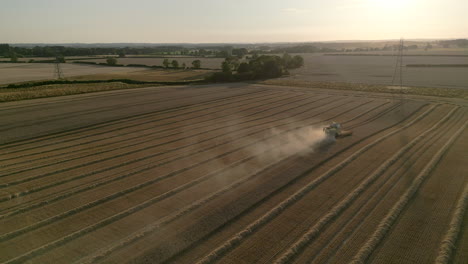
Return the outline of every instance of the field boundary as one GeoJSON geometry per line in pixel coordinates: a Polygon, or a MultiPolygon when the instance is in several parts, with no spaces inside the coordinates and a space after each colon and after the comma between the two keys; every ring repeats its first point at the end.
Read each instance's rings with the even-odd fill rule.
{"type": "Polygon", "coordinates": [[[178,81],[171,82],[157,81],[141,81],[130,79],[110,79],[108,80],[53,80],[29,82],[17,84],[10,84],[4,87],[9,89],[24,88],[36,87],[40,86],[58,84],[81,84],[102,83],[106,83],[119,82],[127,84],[144,84],[175,85],[179,85],[202,84],[206,84],[210,83],[202,79],[198,80],[178,81]]]}

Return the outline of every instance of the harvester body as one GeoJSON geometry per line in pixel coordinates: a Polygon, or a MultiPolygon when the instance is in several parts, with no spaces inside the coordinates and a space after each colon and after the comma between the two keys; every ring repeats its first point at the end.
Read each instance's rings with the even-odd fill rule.
{"type": "Polygon", "coordinates": [[[323,128],[323,130],[326,134],[327,135],[331,137],[338,138],[344,137],[352,135],[352,131],[348,131],[344,130],[341,129],[341,124],[334,122],[328,126],[323,128]]]}

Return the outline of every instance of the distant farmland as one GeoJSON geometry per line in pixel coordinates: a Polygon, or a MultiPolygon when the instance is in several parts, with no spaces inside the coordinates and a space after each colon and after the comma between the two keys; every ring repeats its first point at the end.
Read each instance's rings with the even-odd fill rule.
{"type": "MultiPolygon", "coordinates": [[[[40,80],[54,79],[54,64],[50,63],[0,63],[0,85],[3,84],[40,80]]],[[[95,74],[114,73],[125,73],[135,71],[141,71],[141,68],[123,67],[109,67],[103,66],[81,65],[65,63],[60,65],[65,76],[66,77],[95,74]]]]}
{"type": "MultiPolygon", "coordinates": [[[[201,68],[217,69],[221,69],[221,65],[224,60],[223,58],[208,58],[186,57],[167,57],[163,58],[117,58],[119,64],[127,65],[132,64],[139,64],[151,66],[163,66],[163,60],[168,59],[170,63],[173,60],[177,60],[179,64],[179,67],[182,67],[182,64],[185,63],[187,67],[192,67],[192,62],[195,60],[201,60],[201,68]]],[[[79,60],[81,61],[90,62],[105,63],[107,59],[92,59],[88,60],[79,60]]]]}
{"type": "MultiPolygon", "coordinates": [[[[312,54],[298,54],[304,57],[305,61],[305,66],[299,69],[291,71],[291,75],[290,79],[295,80],[344,82],[378,84],[392,84],[392,80],[395,64],[395,57],[391,56],[325,56],[322,54],[312,54]]],[[[443,88],[468,88],[468,68],[446,67],[448,68],[416,68],[404,67],[403,85],[410,86],[434,87],[443,88]]],[[[468,57],[440,56],[404,56],[404,64],[468,64],[468,57]]],[[[141,64],[150,66],[154,65],[161,66],[164,58],[119,58],[118,63],[126,65],[131,64],[141,64]]],[[[223,58],[199,58],[202,62],[202,68],[220,69],[223,58]]],[[[184,61],[187,66],[191,66],[191,62],[198,58],[168,58],[171,62],[173,59],[178,60],[180,66],[184,61]]],[[[101,63],[105,62],[105,59],[94,59],[92,60],[83,60],[101,63]]]]}
{"type": "MultiPolygon", "coordinates": [[[[396,58],[391,56],[322,56],[318,54],[301,54],[305,60],[305,66],[299,69],[291,71],[291,76],[287,78],[293,80],[322,81],[349,82],[356,83],[381,84],[392,84],[392,79],[394,71],[396,58]]],[[[404,67],[403,72],[403,85],[408,86],[434,87],[443,88],[468,88],[468,68],[458,67],[421,68],[411,67],[404,67]]],[[[468,64],[468,57],[434,56],[405,56],[402,64],[468,64]]]]}
{"type": "MultiPolygon", "coordinates": [[[[395,56],[355,56],[351,53],[343,53],[338,56],[326,56],[322,54],[310,54],[299,54],[305,58],[305,67],[291,71],[291,75],[285,79],[293,80],[325,82],[344,82],[391,85],[395,68],[395,56]],[[354,56],[342,56],[348,54],[354,56]]],[[[468,67],[403,67],[403,86],[409,86],[447,88],[468,88],[468,67]]],[[[0,63],[0,84],[32,80],[49,79],[53,77],[53,64],[10,64],[0,63]]],[[[433,56],[438,52],[430,53],[419,52],[415,55],[426,55],[430,56],[403,56],[403,65],[468,65],[468,57],[453,55],[461,55],[459,51],[449,56],[433,56]]],[[[124,74],[142,69],[140,68],[97,67],[86,65],[73,65],[71,58],[63,66],[66,77],[83,75],[100,74],[124,74]]],[[[202,68],[220,69],[223,58],[170,57],[166,57],[169,61],[178,60],[180,68],[184,62],[190,68],[193,60],[200,59],[202,68]]],[[[118,58],[118,63],[123,65],[136,64],[151,66],[162,66],[164,58],[118,58]]],[[[78,60],[82,62],[88,62],[105,63],[107,59],[101,58],[78,60]]],[[[391,55],[390,51],[386,53],[387,55],[391,55]]]]}

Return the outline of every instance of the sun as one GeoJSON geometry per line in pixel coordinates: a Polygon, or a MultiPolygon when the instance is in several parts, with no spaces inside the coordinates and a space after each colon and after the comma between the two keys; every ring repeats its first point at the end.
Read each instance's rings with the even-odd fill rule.
{"type": "Polygon", "coordinates": [[[421,0],[366,0],[366,5],[371,12],[382,15],[386,16],[390,14],[397,14],[400,16],[410,13],[416,9],[417,3],[421,0]]]}

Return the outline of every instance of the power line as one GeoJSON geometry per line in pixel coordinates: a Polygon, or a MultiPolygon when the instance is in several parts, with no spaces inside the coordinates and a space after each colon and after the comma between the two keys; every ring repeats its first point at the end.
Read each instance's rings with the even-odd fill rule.
{"type": "Polygon", "coordinates": [[[401,38],[398,47],[398,51],[395,65],[393,77],[392,81],[392,85],[396,85],[396,81],[400,81],[399,82],[400,88],[402,87],[403,79],[403,55],[404,43],[403,38],[401,38]],[[398,76],[398,80],[397,79],[398,76]]]}
{"type": "Polygon", "coordinates": [[[404,99],[403,98],[403,60],[404,44],[404,40],[405,39],[401,38],[398,47],[398,51],[396,55],[396,60],[395,64],[393,77],[392,81],[392,85],[395,89],[395,86],[399,85],[399,89],[400,100],[404,99]]]}

